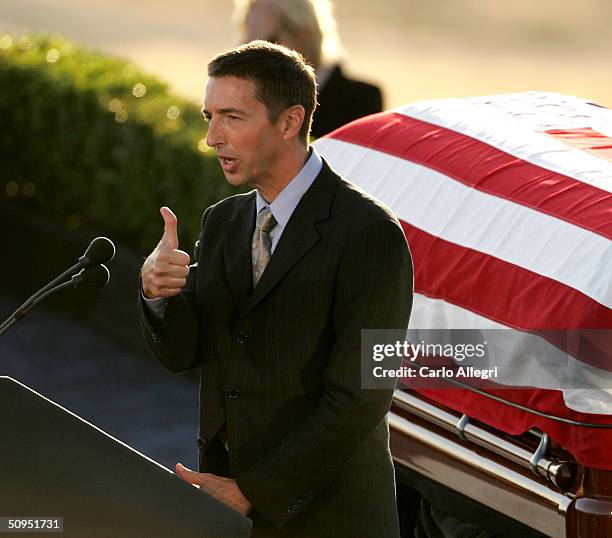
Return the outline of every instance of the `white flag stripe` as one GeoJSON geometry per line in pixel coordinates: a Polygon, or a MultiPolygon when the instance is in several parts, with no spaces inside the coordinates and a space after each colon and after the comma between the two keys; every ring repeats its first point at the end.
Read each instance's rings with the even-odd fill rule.
{"type": "Polygon", "coordinates": [[[317,149],[335,169],[365,190],[388,205],[400,219],[428,233],[453,243],[482,252],[572,287],[608,308],[612,308],[612,241],[582,228],[524,206],[478,191],[432,169],[384,153],[330,138],[323,138],[316,142],[317,149]]]}
{"type": "MultiPolygon", "coordinates": [[[[569,377],[575,386],[585,387],[589,386],[593,388],[565,388],[561,390],[566,407],[576,411],[588,413],[612,415],[612,373],[586,364],[561,351],[540,336],[511,329],[501,324],[443,300],[431,298],[415,292],[409,328],[413,330],[424,329],[506,329],[495,335],[497,347],[503,344],[503,352],[496,357],[490,348],[490,361],[486,368],[498,367],[499,377],[491,380],[502,386],[528,386],[541,389],[555,390],[564,385],[569,377]],[[535,356],[539,360],[530,360],[535,356]]],[[[490,341],[491,332],[487,336],[490,341]]],[[[469,365],[476,366],[475,362],[469,365]]]]}
{"type": "Polygon", "coordinates": [[[418,102],[392,110],[394,112],[458,132],[486,143],[525,161],[552,171],[563,174],[608,192],[612,192],[612,163],[587,152],[572,147],[540,131],[557,128],[591,127],[609,136],[612,123],[612,111],[587,104],[576,98],[571,98],[569,107],[567,97],[556,94],[537,94],[523,93],[482,98],[444,99],[418,102]],[[531,105],[524,113],[518,108],[521,103],[531,105]]]}

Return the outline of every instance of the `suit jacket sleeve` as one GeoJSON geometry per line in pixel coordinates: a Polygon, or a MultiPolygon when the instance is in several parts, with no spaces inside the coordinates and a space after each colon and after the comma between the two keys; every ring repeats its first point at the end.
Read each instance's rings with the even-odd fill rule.
{"type": "MultiPolygon", "coordinates": [[[[194,257],[195,263],[191,265],[186,285],[179,295],[168,298],[164,313],[163,320],[156,320],[150,313],[142,298],[140,290],[142,284],[139,285],[138,309],[141,331],[149,348],[166,369],[174,373],[181,373],[186,372],[200,365],[200,340],[199,325],[196,310],[196,297],[197,261],[199,257],[199,241],[197,241],[194,250],[194,257]]],[[[202,221],[202,229],[208,213],[208,209],[204,214],[202,221]]]]}
{"type": "Polygon", "coordinates": [[[393,389],[369,390],[361,389],[361,329],[407,329],[412,301],[412,263],[404,234],[398,222],[386,217],[372,222],[353,234],[342,257],[336,280],[332,322],[336,338],[324,376],[324,389],[318,404],[301,426],[288,433],[278,447],[265,458],[237,477],[238,486],[257,510],[276,526],[281,527],[318,495],[339,473],[346,462],[367,436],[384,420],[392,399],[393,389]]]}

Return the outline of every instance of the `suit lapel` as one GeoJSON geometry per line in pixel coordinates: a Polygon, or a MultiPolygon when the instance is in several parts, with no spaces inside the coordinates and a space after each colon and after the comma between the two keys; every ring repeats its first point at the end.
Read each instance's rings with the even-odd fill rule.
{"type": "Polygon", "coordinates": [[[311,186],[299,202],[287,225],[265,270],[249,299],[241,315],[245,315],[269,293],[292,267],[320,240],[320,235],[315,225],[328,217],[333,196],[338,185],[336,178],[325,162],[321,171],[311,186]]]}
{"type": "Polygon", "coordinates": [[[237,307],[241,311],[251,295],[252,291],[251,244],[255,220],[255,192],[226,226],[223,241],[224,258],[229,282],[237,307]]]}

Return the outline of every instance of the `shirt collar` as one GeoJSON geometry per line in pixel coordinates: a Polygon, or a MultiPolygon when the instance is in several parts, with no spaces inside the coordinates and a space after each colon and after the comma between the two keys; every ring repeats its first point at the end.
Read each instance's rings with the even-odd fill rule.
{"type": "Polygon", "coordinates": [[[257,215],[264,207],[269,206],[272,213],[278,224],[283,228],[286,226],[292,214],[302,197],[312,184],[318,175],[322,167],[322,160],[314,147],[310,145],[310,156],[304,165],[298,173],[284,189],[278,195],[270,205],[257,190],[256,203],[257,215]]]}

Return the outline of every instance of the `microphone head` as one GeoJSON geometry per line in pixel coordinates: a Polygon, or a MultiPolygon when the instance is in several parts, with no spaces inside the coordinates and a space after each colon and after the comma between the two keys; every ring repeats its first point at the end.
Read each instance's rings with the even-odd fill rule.
{"type": "Polygon", "coordinates": [[[103,264],[99,264],[82,269],[80,272],[71,279],[75,287],[82,286],[97,288],[103,287],[110,281],[110,273],[107,267],[103,264]]]}
{"type": "Polygon", "coordinates": [[[90,244],[84,254],[79,260],[81,266],[86,267],[99,264],[112,260],[115,254],[115,246],[111,240],[105,237],[96,237],[90,244]]]}

